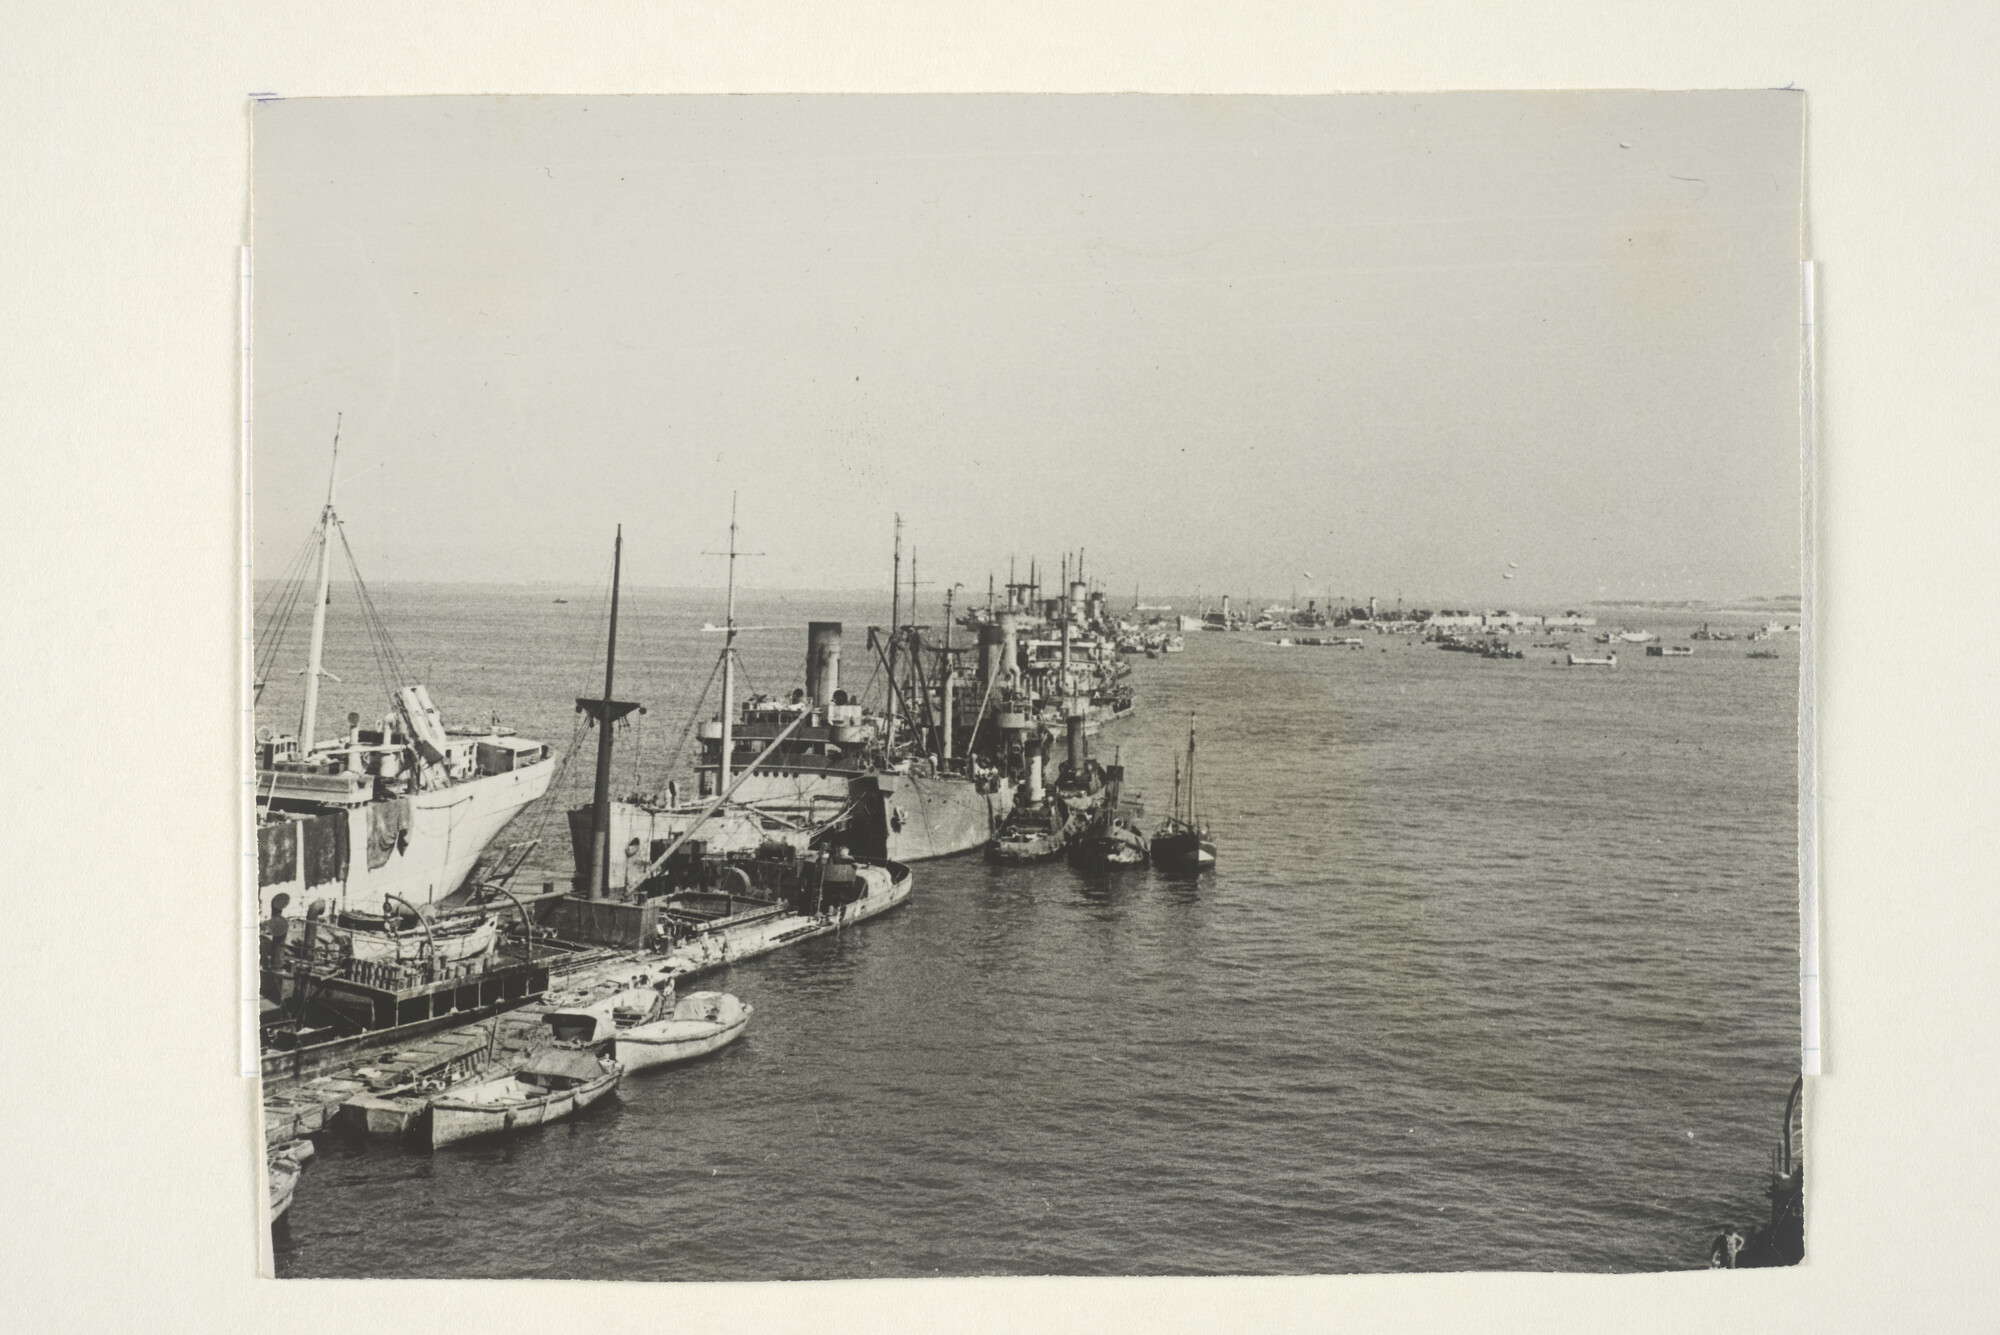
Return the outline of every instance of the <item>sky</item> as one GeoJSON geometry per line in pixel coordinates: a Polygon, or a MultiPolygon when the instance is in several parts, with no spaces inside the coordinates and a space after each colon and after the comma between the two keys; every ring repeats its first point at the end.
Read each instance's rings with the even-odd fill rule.
{"type": "Polygon", "coordinates": [[[895,514],[928,582],[966,584],[1084,547],[1087,572],[1114,591],[1287,596],[1293,589],[1452,606],[1531,607],[1611,598],[1724,599],[1797,593],[1800,567],[1800,290],[1803,97],[1779,92],[1351,95],[1330,97],[976,96],[341,98],[265,102],[253,112],[253,527],[258,576],[277,576],[316,522],[339,420],[338,510],[368,580],[601,583],[619,522],[632,583],[717,586],[734,495],[749,587],[887,589],[895,514]]]}

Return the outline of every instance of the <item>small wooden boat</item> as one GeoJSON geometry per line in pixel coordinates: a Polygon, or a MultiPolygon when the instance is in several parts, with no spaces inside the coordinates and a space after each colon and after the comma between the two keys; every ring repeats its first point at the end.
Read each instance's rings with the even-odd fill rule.
{"type": "Polygon", "coordinates": [[[676,1002],[668,1016],[619,1030],[614,1041],[614,1058],[628,1073],[666,1064],[688,1060],[716,1050],[741,1036],[755,1008],[730,994],[706,991],[689,994],[676,1002]]]}
{"type": "Polygon", "coordinates": [[[314,1153],[311,1141],[294,1141],[279,1147],[267,1156],[268,1222],[275,1224],[288,1210],[292,1203],[297,1182],[302,1173],[303,1163],[314,1153]]]}
{"type": "Polygon", "coordinates": [[[285,1215],[291,1205],[298,1179],[302,1172],[301,1165],[292,1159],[284,1157],[274,1157],[267,1162],[269,1221],[274,1224],[285,1215]]]}
{"type": "Polygon", "coordinates": [[[592,1048],[608,1043],[623,1029],[659,1018],[667,999],[666,995],[652,987],[637,986],[624,989],[593,1001],[553,1007],[544,1013],[543,1020],[556,1041],[574,1046],[592,1048]]]}
{"type": "Polygon", "coordinates": [[[1616,668],[1618,659],[1615,653],[1604,657],[1588,656],[1580,656],[1572,653],[1565,656],[1569,666],[1605,666],[1616,668]]]}
{"type": "Polygon", "coordinates": [[[1780,656],[1777,651],[1768,649],[1750,650],[1746,656],[1751,659],[1776,659],[1780,656]]]}
{"type": "Polygon", "coordinates": [[[440,963],[459,962],[484,958],[492,951],[500,933],[500,921],[494,916],[472,916],[436,923],[419,922],[413,915],[404,915],[400,924],[392,916],[347,914],[334,925],[346,937],[353,959],[380,962],[403,962],[427,959],[440,963]]]}
{"type": "Polygon", "coordinates": [[[545,1050],[512,1074],[459,1085],[434,1099],[431,1106],[431,1142],[434,1149],[479,1136],[511,1131],[559,1120],[594,1103],[617,1087],[624,1070],[615,1062],[574,1048],[558,1047],[545,1050]]]}
{"type": "Polygon", "coordinates": [[[1206,825],[1196,816],[1194,774],[1195,744],[1195,722],[1191,713],[1184,786],[1178,757],[1176,761],[1174,811],[1152,836],[1149,847],[1150,857],[1155,866],[1163,869],[1200,872],[1216,863],[1216,847],[1209,838],[1206,825]]]}

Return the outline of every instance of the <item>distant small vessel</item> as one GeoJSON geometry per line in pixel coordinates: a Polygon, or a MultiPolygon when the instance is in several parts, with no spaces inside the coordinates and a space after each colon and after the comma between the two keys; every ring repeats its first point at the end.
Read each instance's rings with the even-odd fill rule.
{"type": "Polygon", "coordinates": [[[704,990],[679,999],[668,1016],[618,1031],[614,1045],[615,1060],[629,1073],[705,1055],[741,1036],[755,1008],[730,994],[704,990]]]}
{"type": "Polygon", "coordinates": [[[594,1103],[617,1087],[624,1069],[615,1062],[574,1048],[557,1047],[544,1050],[515,1073],[458,1086],[433,1100],[431,1107],[431,1143],[434,1150],[473,1137],[515,1130],[559,1120],[594,1103]]]}
{"type": "Polygon", "coordinates": [[[569,600],[559,597],[552,600],[554,604],[566,604],[569,600]]]}
{"type": "Polygon", "coordinates": [[[1616,668],[1618,661],[1615,653],[1603,657],[1591,656],[1581,656],[1571,653],[1566,656],[1568,666],[1605,666],[1616,668]]]}
{"type": "Polygon", "coordinates": [[[1656,641],[1658,636],[1648,631],[1621,631],[1615,633],[1614,638],[1623,642],[1644,644],[1656,641]]]}
{"type": "Polygon", "coordinates": [[[1755,649],[1748,652],[1747,657],[1753,659],[1776,659],[1780,657],[1776,650],[1768,649],[1755,649]]]}
{"type": "Polygon", "coordinates": [[[1693,648],[1688,646],[1664,646],[1655,644],[1646,646],[1646,655],[1652,657],[1691,657],[1694,653],[1693,648]]]}

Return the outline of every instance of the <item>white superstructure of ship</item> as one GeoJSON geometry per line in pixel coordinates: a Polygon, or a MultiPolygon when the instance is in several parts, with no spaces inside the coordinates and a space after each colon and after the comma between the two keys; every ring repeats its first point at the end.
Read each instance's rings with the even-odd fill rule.
{"type": "MultiPolygon", "coordinates": [[[[426,910],[460,891],[484,853],[518,813],[547,790],[555,768],[549,747],[490,721],[484,728],[449,728],[424,685],[410,682],[393,686],[386,713],[367,724],[350,712],[343,730],[323,737],[317,716],[320,680],[325,676],[325,627],[333,542],[341,536],[331,481],[318,525],[317,578],[303,708],[296,733],[259,725],[253,749],[259,916],[306,914],[314,905],[331,914],[396,918],[426,910]]],[[[273,664],[283,638],[283,621],[268,628],[267,668],[273,664]]],[[[381,661],[400,662],[391,650],[381,661]]]]}

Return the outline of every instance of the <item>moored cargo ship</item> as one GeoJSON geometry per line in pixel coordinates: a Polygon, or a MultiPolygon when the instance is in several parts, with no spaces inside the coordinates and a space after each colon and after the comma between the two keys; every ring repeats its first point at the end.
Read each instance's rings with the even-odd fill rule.
{"type": "MultiPolygon", "coordinates": [[[[449,728],[423,684],[392,685],[389,712],[368,726],[353,712],[340,735],[322,739],[318,727],[319,685],[324,676],[325,627],[333,544],[340,535],[331,482],[317,531],[317,577],[300,725],[296,734],[259,726],[254,746],[259,917],[300,916],[316,905],[328,919],[365,930],[412,916],[459,892],[492,842],[518,813],[546,791],[556,766],[548,745],[520,737],[494,720],[486,728],[449,728]]],[[[293,611],[306,583],[302,569],[274,594],[259,648],[260,678],[274,667],[293,611]]],[[[354,579],[366,610],[378,663],[409,682],[356,570],[354,579]]],[[[381,945],[357,938],[357,957],[381,945]]]]}

